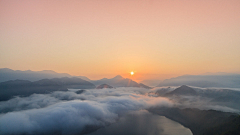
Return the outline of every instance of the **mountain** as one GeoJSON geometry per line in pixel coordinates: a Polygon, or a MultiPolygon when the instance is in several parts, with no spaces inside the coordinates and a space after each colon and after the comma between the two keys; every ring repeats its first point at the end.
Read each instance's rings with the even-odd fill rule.
{"type": "Polygon", "coordinates": [[[140,82],[138,87],[148,89],[152,89],[152,87],[150,87],[142,83],[141,84],[140,82]]]}
{"type": "Polygon", "coordinates": [[[234,109],[231,111],[235,111],[240,110],[240,104],[239,106],[240,100],[240,91],[236,90],[229,89],[211,88],[195,88],[184,85],[182,86],[174,89],[170,87],[158,89],[149,93],[150,95],[166,97],[170,98],[175,101],[175,102],[180,103],[183,105],[192,105],[196,107],[197,107],[197,105],[203,106],[195,103],[205,103],[206,105],[217,106],[221,106],[226,107],[230,109],[234,109]]]}
{"type": "Polygon", "coordinates": [[[3,82],[0,83],[0,101],[8,100],[13,97],[16,96],[28,96],[35,93],[39,94],[43,94],[48,93],[55,91],[65,91],[69,90],[66,88],[73,88],[82,89],[91,88],[95,88],[95,85],[87,81],[83,80],[79,78],[74,77],[72,78],[65,77],[63,78],[44,79],[37,81],[33,82],[25,80],[14,80],[3,82]]]}
{"type": "Polygon", "coordinates": [[[66,73],[58,73],[54,71],[50,70],[37,71],[25,70],[27,71],[14,70],[6,68],[2,68],[1,70],[0,68],[0,82],[3,82],[11,80],[22,80],[37,81],[43,79],[64,78],[62,77],[73,77],[80,78],[82,79],[90,82],[91,80],[88,78],[84,76],[72,76],[66,73]]]}
{"type": "Polygon", "coordinates": [[[90,82],[91,81],[88,77],[84,76],[76,76],[74,77],[81,78],[82,79],[90,82]]]}
{"type": "MultiPolygon", "coordinates": [[[[84,76],[72,76],[68,74],[64,73],[58,73],[50,70],[36,71],[27,70],[27,71],[14,70],[6,68],[2,68],[1,70],[0,68],[0,82],[3,82],[11,80],[23,80],[36,81],[41,80],[41,82],[48,81],[45,83],[56,83],[56,78],[61,78],[66,77],[70,78],[71,77],[79,78],[86,81],[93,83],[95,85],[108,84],[114,87],[140,87],[148,89],[152,88],[143,84],[139,84],[136,82],[132,80],[127,78],[123,78],[122,76],[118,75],[113,78],[110,79],[104,78],[100,80],[91,80],[88,78],[84,76]],[[47,79],[52,79],[55,78],[55,81],[51,80],[44,80],[47,79]]],[[[72,86],[71,86],[71,87],[75,88],[72,86]]]]}
{"type": "Polygon", "coordinates": [[[238,114],[234,113],[224,112],[212,110],[203,110],[187,108],[186,109],[172,108],[152,108],[148,110],[155,114],[161,115],[166,117],[179,123],[188,128],[192,131],[193,135],[234,135],[232,134],[239,135],[240,133],[240,117],[238,114]]]}
{"type": "Polygon", "coordinates": [[[75,77],[70,78],[66,77],[62,77],[64,78],[58,78],[48,79],[44,79],[37,81],[33,82],[33,84],[35,84],[40,85],[38,86],[58,85],[64,86],[68,88],[79,89],[95,88],[95,85],[85,80],[75,77]]]}
{"type": "Polygon", "coordinates": [[[26,80],[11,80],[9,81],[8,81],[0,83],[0,87],[19,87],[24,86],[28,86],[33,82],[26,80]]]}
{"type": "Polygon", "coordinates": [[[165,94],[168,96],[177,95],[197,95],[197,92],[192,88],[188,86],[184,85],[182,85],[182,86],[177,88],[174,90],[165,94]]]}
{"type": "Polygon", "coordinates": [[[159,83],[158,87],[167,86],[180,86],[184,84],[187,85],[199,87],[218,87],[235,88],[240,88],[240,74],[216,74],[212,75],[188,75],[180,76],[175,78],[167,79],[159,83]]]}
{"type": "Polygon", "coordinates": [[[167,93],[171,91],[171,87],[169,87],[165,88],[158,89],[154,92],[151,92],[151,94],[159,96],[163,96],[167,93]]]}
{"type": "Polygon", "coordinates": [[[119,75],[115,76],[115,77],[110,79],[104,78],[100,80],[92,81],[93,84],[98,85],[104,84],[108,84],[114,87],[138,87],[138,83],[130,79],[127,79],[126,77],[126,79],[119,75]]]}
{"type": "Polygon", "coordinates": [[[97,85],[106,84],[110,85],[114,87],[136,87],[151,88],[143,84],[139,84],[136,82],[132,80],[127,78],[123,78],[122,76],[118,75],[116,76],[115,77],[110,79],[104,78],[100,80],[90,81],[94,84],[97,85]]]}
{"type": "Polygon", "coordinates": [[[110,88],[114,88],[112,86],[105,84],[103,84],[96,87],[97,89],[110,88]]]}
{"type": "Polygon", "coordinates": [[[58,73],[50,70],[36,71],[27,70],[27,71],[14,70],[6,68],[2,68],[1,70],[0,68],[0,82],[2,82],[6,81],[19,79],[24,80],[35,81],[43,79],[61,78],[64,77],[72,77],[72,76],[66,73],[58,73]]]}

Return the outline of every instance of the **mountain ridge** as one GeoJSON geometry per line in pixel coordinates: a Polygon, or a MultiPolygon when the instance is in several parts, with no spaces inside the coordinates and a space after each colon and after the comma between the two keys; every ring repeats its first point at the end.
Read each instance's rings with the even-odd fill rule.
{"type": "Polygon", "coordinates": [[[240,88],[240,74],[218,74],[216,75],[187,75],[179,76],[174,78],[166,79],[160,82],[157,86],[157,87],[170,86],[179,86],[183,84],[191,86],[202,87],[223,87],[236,88],[240,88]]]}
{"type": "Polygon", "coordinates": [[[35,93],[38,94],[43,94],[50,93],[56,91],[66,91],[69,89],[67,88],[84,89],[95,88],[96,86],[90,82],[84,80],[79,78],[74,77],[72,78],[65,77],[61,78],[45,79],[44,79],[37,81],[32,82],[27,80],[12,80],[0,83],[0,101],[3,101],[8,100],[14,96],[28,96],[35,93]]]}
{"type": "Polygon", "coordinates": [[[14,70],[7,68],[1,68],[0,71],[0,82],[4,82],[6,81],[19,79],[22,80],[37,81],[43,79],[61,78],[64,77],[74,77],[66,73],[58,73],[54,71],[50,70],[35,71],[29,70],[22,71],[20,70],[14,70]]]}
{"type": "Polygon", "coordinates": [[[73,76],[66,73],[58,73],[54,71],[50,70],[35,71],[27,70],[26,71],[14,70],[7,68],[4,68],[0,69],[0,82],[3,82],[11,80],[17,80],[17,79],[21,80],[38,81],[44,79],[50,79],[68,77],[74,77],[79,78],[92,83],[97,86],[98,85],[104,84],[108,84],[114,87],[140,87],[148,89],[150,89],[152,88],[148,86],[143,84],[140,84],[128,78],[124,78],[120,75],[116,75],[115,77],[109,79],[107,78],[103,78],[99,80],[92,80],[85,76],[73,76]]]}
{"type": "Polygon", "coordinates": [[[152,88],[148,86],[141,83],[138,83],[134,81],[133,80],[128,78],[124,78],[120,75],[116,75],[115,77],[108,79],[109,78],[104,78],[99,80],[95,80],[91,81],[92,83],[96,85],[107,84],[114,87],[139,87],[149,89],[150,89],[152,88]]]}

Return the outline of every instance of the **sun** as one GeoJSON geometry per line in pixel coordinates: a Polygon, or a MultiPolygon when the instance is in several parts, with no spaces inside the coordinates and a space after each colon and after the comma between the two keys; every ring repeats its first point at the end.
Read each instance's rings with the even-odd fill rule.
{"type": "Polygon", "coordinates": [[[134,72],[132,71],[129,73],[132,75],[134,75],[134,72]]]}

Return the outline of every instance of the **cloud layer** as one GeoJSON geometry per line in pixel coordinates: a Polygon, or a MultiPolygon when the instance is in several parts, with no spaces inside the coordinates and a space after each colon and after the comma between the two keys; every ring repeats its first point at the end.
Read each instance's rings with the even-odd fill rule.
{"type": "Polygon", "coordinates": [[[171,100],[174,105],[174,106],[182,108],[197,108],[203,110],[211,110],[209,109],[216,110],[226,112],[232,112],[239,113],[240,111],[240,107],[239,103],[240,99],[240,91],[232,89],[212,88],[206,88],[194,87],[190,86],[198,93],[195,95],[180,95],[182,94],[176,95],[166,96],[165,94],[174,90],[177,87],[167,87],[169,88],[163,87],[156,88],[147,94],[149,94],[149,96],[157,96],[162,97],[160,96],[165,96],[170,100],[171,100]]]}
{"type": "Polygon", "coordinates": [[[131,111],[135,111],[147,109],[147,108],[157,106],[172,106],[172,102],[166,98],[151,97],[146,94],[149,90],[138,88],[118,88],[116,89],[106,89],[98,90],[100,89],[87,90],[81,94],[77,94],[73,91],[63,92],[56,92],[49,94],[35,94],[28,97],[17,97],[8,101],[0,102],[0,111],[3,112],[0,116],[0,134],[77,134],[86,133],[97,129],[115,122],[123,115],[131,111]]]}
{"type": "Polygon", "coordinates": [[[0,102],[0,134],[79,134],[91,133],[102,127],[104,127],[116,122],[131,112],[136,112],[145,110],[152,107],[169,107],[192,108],[207,110],[211,109],[229,112],[239,112],[238,98],[229,98],[234,97],[238,94],[238,91],[233,91],[214,89],[208,89],[194,88],[199,94],[195,96],[190,96],[182,95],[167,97],[161,97],[155,93],[162,94],[174,90],[176,87],[168,88],[157,88],[152,90],[148,90],[143,88],[134,88],[120,87],[122,88],[110,89],[94,89],[84,90],[81,94],[77,94],[75,89],[71,89],[68,91],[59,91],[48,94],[34,94],[28,97],[16,97],[7,101],[0,102]],[[221,102],[218,96],[227,95],[229,99],[228,102],[221,102]]]}

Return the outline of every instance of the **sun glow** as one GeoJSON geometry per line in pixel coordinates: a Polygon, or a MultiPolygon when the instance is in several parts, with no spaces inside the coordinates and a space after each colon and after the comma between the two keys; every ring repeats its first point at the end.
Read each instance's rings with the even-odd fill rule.
{"type": "Polygon", "coordinates": [[[132,71],[130,72],[131,76],[134,75],[134,72],[132,71]]]}

